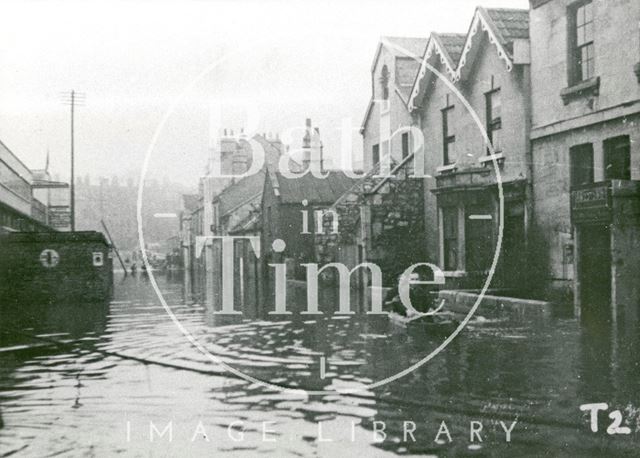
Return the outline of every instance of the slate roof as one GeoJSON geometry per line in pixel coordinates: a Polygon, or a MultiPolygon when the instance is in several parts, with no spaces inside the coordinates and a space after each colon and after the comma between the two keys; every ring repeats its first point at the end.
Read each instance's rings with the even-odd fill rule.
{"type": "Polygon", "coordinates": [[[265,172],[264,168],[256,173],[245,177],[224,189],[216,198],[219,202],[219,212],[221,217],[224,217],[226,214],[235,210],[240,206],[253,200],[260,197],[264,186],[265,172]]]}
{"type": "Polygon", "coordinates": [[[437,36],[444,49],[449,55],[454,67],[456,66],[461,55],[466,39],[466,34],[452,33],[434,33],[435,36],[437,36]]]}
{"type": "Polygon", "coordinates": [[[385,36],[381,37],[381,41],[387,40],[399,48],[388,46],[389,51],[396,56],[407,56],[407,51],[411,57],[411,55],[421,57],[424,53],[428,42],[428,38],[412,37],[397,37],[385,36]]]}
{"type": "Polygon", "coordinates": [[[256,173],[241,179],[225,188],[216,198],[219,202],[219,210],[221,217],[235,210],[244,204],[260,198],[263,190],[265,176],[268,171],[277,167],[278,161],[281,154],[281,143],[275,143],[260,135],[256,135],[252,138],[261,145],[264,150],[264,165],[261,170],[256,173]]]}
{"type": "Polygon", "coordinates": [[[243,234],[255,232],[260,229],[260,215],[257,211],[251,213],[244,219],[239,222],[229,229],[228,232],[230,235],[237,234],[243,234]]]}
{"type": "Polygon", "coordinates": [[[294,179],[286,178],[279,173],[275,173],[279,186],[280,198],[282,203],[300,203],[305,199],[311,204],[333,204],[342,194],[353,186],[356,180],[347,176],[341,171],[329,171],[327,178],[318,178],[310,174],[294,179]]]}
{"type": "Polygon", "coordinates": [[[517,39],[525,39],[529,37],[529,11],[525,9],[497,9],[491,8],[485,10],[492,21],[502,45],[511,52],[513,41],[517,39]]]}

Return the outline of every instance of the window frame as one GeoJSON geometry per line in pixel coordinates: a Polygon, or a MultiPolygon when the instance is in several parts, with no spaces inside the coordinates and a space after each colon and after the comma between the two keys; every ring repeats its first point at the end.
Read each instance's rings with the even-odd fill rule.
{"type": "Polygon", "coordinates": [[[457,271],[460,263],[459,242],[459,210],[457,206],[447,206],[441,207],[442,223],[442,251],[443,255],[442,264],[445,271],[457,271]],[[453,259],[450,258],[450,253],[453,252],[453,259]],[[448,229],[452,229],[451,233],[448,232],[448,229]],[[451,221],[447,221],[450,217],[451,221]]]}
{"type": "Polygon", "coordinates": [[[595,21],[593,0],[582,0],[569,5],[567,14],[568,20],[568,43],[569,51],[568,59],[569,81],[570,87],[589,80],[595,77],[594,34],[594,25],[595,21]],[[579,23],[579,11],[590,4],[590,20],[583,23],[579,23]],[[586,75],[583,66],[585,62],[583,59],[583,50],[586,50],[588,54],[587,63],[587,72],[586,75]],[[582,29],[585,34],[585,38],[583,42],[579,43],[578,37],[579,29],[582,29]],[[586,38],[586,32],[591,29],[591,36],[586,38]]]}
{"type": "Polygon", "coordinates": [[[373,166],[376,166],[380,161],[380,144],[378,143],[379,144],[374,144],[372,147],[372,162],[373,166]]]}
{"type": "MultiPolygon", "coordinates": [[[[497,154],[502,152],[502,145],[500,141],[497,148],[494,144],[494,131],[502,131],[502,101],[500,98],[500,116],[494,118],[494,103],[493,96],[501,97],[500,88],[495,88],[485,93],[485,106],[486,110],[485,114],[486,120],[486,128],[488,139],[496,154],[497,154]]],[[[491,149],[487,146],[487,155],[492,155],[491,149]]]]}
{"type": "Polygon", "coordinates": [[[604,174],[605,180],[610,180],[614,179],[619,180],[631,180],[631,140],[629,135],[622,135],[606,139],[603,142],[603,146],[604,174]],[[619,152],[622,148],[626,149],[625,154],[622,176],[613,174],[610,165],[613,165],[612,160],[612,156],[621,154],[619,152]]]}
{"type": "Polygon", "coordinates": [[[381,69],[380,79],[381,91],[381,96],[382,100],[389,100],[390,93],[389,89],[390,77],[390,73],[388,68],[386,64],[381,69]]]}
{"type": "Polygon", "coordinates": [[[574,145],[569,148],[570,181],[570,187],[573,188],[590,184],[595,182],[594,169],[594,152],[593,143],[583,143],[581,144],[574,145]],[[590,176],[588,181],[578,183],[576,179],[584,173],[584,167],[580,166],[583,163],[575,160],[577,156],[583,154],[587,149],[590,156],[590,167],[587,169],[590,176]],[[582,170],[583,172],[577,173],[578,170],[582,170]]]}
{"type": "Polygon", "coordinates": [[[402,160],[409,156],[410,152],[409,137],[409,133],[404,131],[401,135],[402,160]]]}
{"type": "Polygon", "coordinates": [[[455,131],[452,135],[449,129],[450,122],[449,117],[452,114],[455,107],[454,105],[448,105],[441,110],[442,116],[442,130],[443,152],[443,165],[454,165],[457,161],[457,156],[455,162],[452,162],[449,156],[451,144],[455,144],[456,138],[455,131]]]}

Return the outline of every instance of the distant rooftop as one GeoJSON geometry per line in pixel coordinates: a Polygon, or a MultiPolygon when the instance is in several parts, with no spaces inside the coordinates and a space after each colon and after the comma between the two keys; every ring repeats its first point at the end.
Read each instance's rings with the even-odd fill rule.
{"type": "Polygon", "coordinates": [[[342,194],[353,186],[356,180],[347,176],[343,171],[329,171],[327,178],[318,178],[308,173],[302,177],[293,179],[284,177],[281,173],[276,173],[277,178],[279,185],[280,198],[283,203],[300,203],[305,199],[311,204],[333,204],[342,194]]]}

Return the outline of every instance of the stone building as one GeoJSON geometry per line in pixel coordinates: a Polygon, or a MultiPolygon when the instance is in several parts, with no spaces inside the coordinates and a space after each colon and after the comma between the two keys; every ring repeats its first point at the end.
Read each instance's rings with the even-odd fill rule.
{"type": "MultiPolygon", "coordinates": [[[[207,172],[199,181],[199,190],[197,195],[187,196],[181,217],[181,229],[183,236],[185,262],[185,284],[197,300],[201,300],[214,308],[219,308],[222,300],[221,276],[222,262],[222,249],[220,241],[213,240],[214,236],[247,235],[256,232],[260,214],[259,208],[266,171],[275,168],[284,147],[278,137],[269,138],[265,135],[256,135],[251,139],[242,134],[236,138],[231,130],[224,130],[219,142],[212,152],[211,160],[207,167],[207,172]],[[253,167],[256,155],[254,149],[260,149],[263,154],[261,164],[253,167]]],[[[253,261],[255,257],[249,250],[242,249],[237,252],[246,252],[247,261],[243,265],[247,269],[255,264],[253,261]]],[[[237,271],[238,276],[243,279],[256,279],[256,273],[248,274],[237,271]]],[[[240,286],[242,294],[251,289],[240,286]]],[[[244,285],[243,280],[235,285],[244,285]]]]}
{"type": "Polygon", "coordinates": [[[389,37],[382,37],[377,47],[371,69],[371,97],[361,127],[360,132],[363,137],[363,165],[365,173],[369,171],[388,153],[398,162],[408,155],[411,149],[409,132],[395,132],[401,128],[411,125],[411,119],[406,107],[407,102],[419,65],[420,59],[424,52],[427,40],[423,38],[389,37]]]}
{"type": "MultiPolygon", "coordinates": [[[[330,216],[324,221],[325,231],[315,236],[316,258],[320,264],[338,262],[345,265],[350,269],[364,262],[376,262],[383,272],[383,284],[390,285],[394,283],[399,270],[407,267],[412,262],[423,261],[424,234],[422,206],[422,179],[413,177],[414,165],[414,148],[420,146],[414,142],[410,131],[411,118],[406,105],[427,41],[423,38],[383,37],[377,47],[371,69],[372,91],[360,131],[363,137],[364,175],[354,181],[353,185],[332,204],[331,208],[338,216],[340,224],[339,234],[331,234],[332,220],[330,216]]],[[[366,273],[358,273],[357,291],[363,292],[362,287],[368,285],[366,273]]]]}
{"type": "Polygon", "coordinates": [[[423,133],[426,179],[424,201],[428,254],[445,273],[446,281],[445,289],[471,288],[476,289],[483,286],[492,268],[500,237],[501,208],[500,201],[503,196],[504,210],[501,260],[490,285],[494,288],[523,288],[526,271],[522,261],[531,214],[527,198],[531,182],[529,136],[530,113],[529,104],[529,18],[527,10],[489,9],[477,7],[467,34],[432,34],[408,104],[414,120],[423,133]]]}
{"type": "MultiPolygon", "coordinates": [[[[57,230],[60,226],[51,225],[49,203],[39,193],[39,189],[49,185],[52,187],[57,186],[67,190],[69,186],[64,183],[57,183],[46,181],[38,174],[34,175],[34,171],[30,170],[7,146],[0,142],[0,233],[24,231],[42,231],[57,230]]],[[[68,217],[68,205],[66,208],[68,217]]]]}
{"type": "Polygon", "coordinates": [[[633,0],[531,0],[530,7],[532,48],[531,53],[533,188],[534,213],[548,275],[545,281],[550,290],[573,293],[577,313],[587,310],[598,311],[611,318],[633,318],[627,322],[636,322],[640,291],[638,272],[640,268],[640,206],[639,202],[640,158],[640,29],[640,2],[633,0]]]}

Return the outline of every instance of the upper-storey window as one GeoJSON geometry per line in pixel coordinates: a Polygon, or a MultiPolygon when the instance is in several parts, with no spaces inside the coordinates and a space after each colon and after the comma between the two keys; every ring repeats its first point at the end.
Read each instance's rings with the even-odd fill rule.
{"type": "Polygon", "coordinates": [[[401,137],[402,157],[403,159],[409,156],[409,132],[404,132],[406,133],[402,133],[401,137]]]}
{"type": "Polygon", "coordinates": [[[443,161],[444,165],[456,164],[457,158],[455,147],[455,133],[452,126],[454,107],[453,105],[447,105],[442,111],[443,148],[443,161]]]}
{"type": "Polygon", "coordinates": [[[390,74],[388,69],[386,65],[383,65],[381,72],[380,80],[381,90],[381,95],[383,100],[389,100],[389,86],[390,74]]]}
{"type": "Polygon", "coordinates": [[[591,0],[580,2],[570,7],[569,12],[570,37],[571,51],[570,58],[571,62],[570,73],[570,84],[576,84],[594,77],[594,35],[593,6],[591,0]]]}
{"type": "Polygon", "coordinates": [[[631,180],[630,144],[630,137],[627,135],[604,140],[604,157],[605,179],[631,180]]]}
{"type": "Polygon", "coordinates": [[[374,166],[377,165],[380,161],[380,146],[379,144],[375,144],[372,148],[372,161],[374,166]]]}
{"type": "Polygon", "coordinates": [[[577,145],[570,148],[570,181],[572,187],[593,183],[594,181],[594,163],[593,146],[590,142],[585,144],[577,145]]]}
{"type": "MultiPolygon", "coordinates": [[[[487,134],[494,151],[497,153],[501,152],[502,148],[501,141],[501,103],[500,90],[496,89],[486,94],[486,108],[487,134]]],[[[487,151],[490,155],[490,150],[487,151]]]]}

